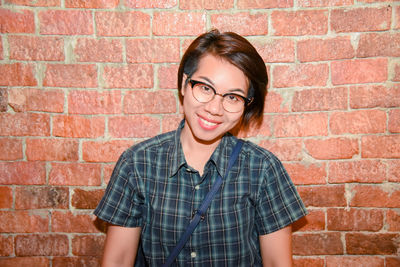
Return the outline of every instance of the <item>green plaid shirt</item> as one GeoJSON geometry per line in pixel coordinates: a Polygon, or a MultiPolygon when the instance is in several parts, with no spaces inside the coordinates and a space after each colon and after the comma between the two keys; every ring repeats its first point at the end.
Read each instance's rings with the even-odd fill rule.
{"type": "MultiPolygon", "coordinates": [[[[237,138],[229,134],[225,135],[207,163],[206,163],[203,176],[186,164],[180,141],[180,134],[184,124],[184,120],[176,131],[160,135],[131,147],[123,153],[117,163],[103,198],[94,212],[99,218],[112,224],[128,227],[142,227],[141,246],[137,257],[136,266],[159,266],[165,261],[189,223],[193,213],[200,205],[218,175],[224,176],[225,170],[237,138]]],[[[211,204],[203,221],[201,221],[175,261],[176,266],[262,266],[259,242],[259,235],[267,234],[278,230],[305,216],[307,212],[293,184],[281,163],[273,154],[250,142],[245,142],[238,158],[211,204]]]]}

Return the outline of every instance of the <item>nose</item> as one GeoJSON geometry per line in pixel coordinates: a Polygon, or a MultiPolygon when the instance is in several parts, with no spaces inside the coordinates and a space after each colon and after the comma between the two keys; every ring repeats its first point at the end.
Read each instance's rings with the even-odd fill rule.
{"type": "Polygon", "coordinates": [[[205,104],[205,110],[211,114],[214,115],[219,115],[219,116],[223,115],[224,108],[223,107],[222,103],[223,97],[217,94],[216,94],[213,99],[205,104]]]}

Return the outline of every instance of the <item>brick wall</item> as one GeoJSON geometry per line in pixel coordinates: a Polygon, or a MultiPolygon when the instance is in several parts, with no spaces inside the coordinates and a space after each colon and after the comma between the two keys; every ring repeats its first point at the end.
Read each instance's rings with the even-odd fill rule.
{"type": "Polygon", "coordinates": [[[104,238],[104,224],[95,220],[91,213],[101,196],[118,155],[129,146],[154,135],[174,129],[182,116],[176,89],[177,66],[185,48],[195,36],[213,27],[235,31],[246,36],[255,45],[265,61],[271,78],[262,128],[239,134],[276,153],[285,164],[310,212],[307,218],[295,224],[294,242],[295,266],[399,266],[400,214],[400,3],[395,0],[155,0],[48,0],[0,0],[0,266],[98,266],[104,238]]]}

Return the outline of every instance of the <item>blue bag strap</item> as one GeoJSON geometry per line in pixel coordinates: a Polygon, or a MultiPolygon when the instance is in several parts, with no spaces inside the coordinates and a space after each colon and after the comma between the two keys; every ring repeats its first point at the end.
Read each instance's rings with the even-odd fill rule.
{"type": "MultiPolygon", "coordinates": [[[[204,216],[212,200],[215,196],[223,182],[223,180],[219,174],[211,189],[207,194],[200,207],[195,213],[193,217],[185,231],[181,237],[178,243],[168,257],[166,261],[161,267],[167,267],[171,265],[180,252],[199,223],[204,216]]],[[[243,144],[243,141],[239,139],[237,143],[234,148],[228,163],[228,166],[224,175],[225,179],[229,171],[234,164],[238,156],[240,151],[243,144]]]]}

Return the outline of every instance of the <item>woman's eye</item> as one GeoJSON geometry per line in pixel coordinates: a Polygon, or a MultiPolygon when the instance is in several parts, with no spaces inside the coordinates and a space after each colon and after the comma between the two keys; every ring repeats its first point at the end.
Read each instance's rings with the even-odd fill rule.
{"type": "Polygon", "coordinates": [[[231,94],[229,94],[225,96],[228,101],[233,102],[237,102],[241,100],[239,96],[231,94]]]}
{"type": "Polygon", "coordinates": [[[212,93],[212,90],[209,86],[202,84],[201,83],[200,87],[202,91],[202,92],[207,93],[212,93]]]}

